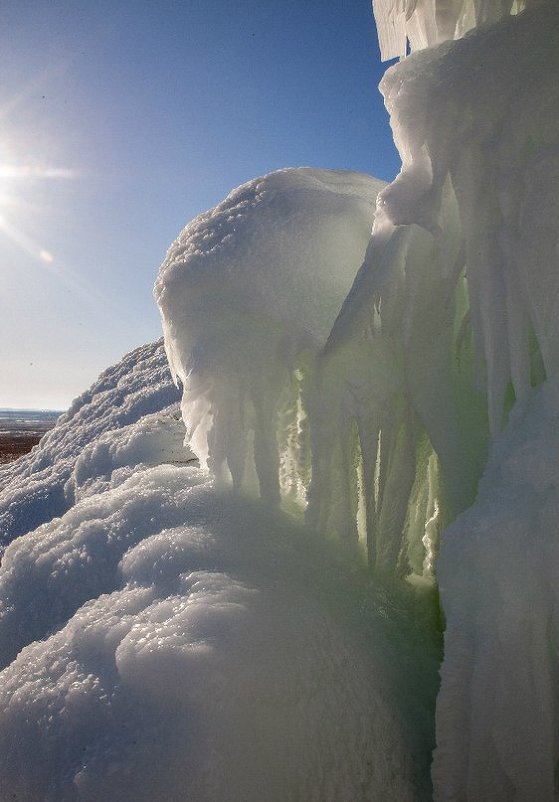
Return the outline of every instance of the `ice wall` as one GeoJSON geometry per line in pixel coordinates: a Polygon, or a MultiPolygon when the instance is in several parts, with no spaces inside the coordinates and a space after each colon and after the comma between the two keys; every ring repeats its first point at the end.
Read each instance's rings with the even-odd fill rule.
{"type": "MultiPolygon", "coordinates": [[[[422,50],[388,70],[381,84],[402,163],[401,173],[380,195],[367,256],[334,326],[318,366],[319,380],[329,387],[329,398],[339,398],[324,415],[314,448],[332,454],[342,422],[354,419],[358,430],[368,548],[374,564],[421,575],[421,560],[430,562],[437,547],[437,530],[474,501],[477,483],[485,465],[489,440],[500,431],[514,402],[526,400],[532,385],[556,373],[558,302],[556,239],[557,200],[556,175],[558,80],[556,4],[548,3],[482,28],[463,39],[422,50]],[[327,419],[337,421],[330,434],[327,419]]],[[[324,453],[319,461],[313,456],[313,481],[309,494],[309,516],[323,526],[350,473],[343,467],[356,459],[346,447],[337,469],[324,453]]],[[[335,528],[351,527],[356,506],[354,489],[342,505],[335,528]]]]}
{"type": "Polygon", "coordinates": [[[533,392],[526,406],[517,405],[504,432],[495,440],[475,504],[444,533],[437,573],[447,623],[441,689],[437,705],[437,744],[433,772],[437,800],[541,800],[545,802],[557,799],[557,773],[559,721],[557,705],[557,682],[559,675],[559,632],[557,579],[559,568],[558,522],[559,518],[559,386],[556,378],[546,382],[533,392]]]}

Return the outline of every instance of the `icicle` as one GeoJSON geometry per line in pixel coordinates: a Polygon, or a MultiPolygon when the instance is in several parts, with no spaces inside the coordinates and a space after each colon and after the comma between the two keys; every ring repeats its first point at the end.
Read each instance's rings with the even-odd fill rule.
{"type": "Polygon", "coordinates": [[[448,40],[460,38],[471,29],[480,25],[493,23],[510,14],[517,14],[525,9],[536,5],[539,0],[371,0],[376,21],[382,59],[403,58],[407,52],[408,41],[412,51],[427,48],[448,40]]]}

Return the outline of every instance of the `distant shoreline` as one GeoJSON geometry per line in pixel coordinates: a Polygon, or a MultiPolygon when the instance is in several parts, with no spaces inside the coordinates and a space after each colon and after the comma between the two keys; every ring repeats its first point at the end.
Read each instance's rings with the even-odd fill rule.
{"type": "Polygon", "coordinates": [[[46,432],[53,428],[61,412],[52,410],[29,410],[0,408],[0,465],[12,462],[30,451],[41,439],[46,432]]]}
{"type": "Polygon", "coordinates": [[[42,439],[44,432],[40,433],[19,433],[16,435],[0,432],[0,465],[6,464],[14,461],[30,451],[42,439]]]}

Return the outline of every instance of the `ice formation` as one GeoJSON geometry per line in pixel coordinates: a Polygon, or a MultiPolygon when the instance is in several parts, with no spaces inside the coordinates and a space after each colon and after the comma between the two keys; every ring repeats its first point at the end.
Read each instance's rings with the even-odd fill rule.
{"type": "MultiPolygon", "coordinates": [[[[255,357],[235,336],[237,320],[220,318],[219,331],[239,359],[242,393],[228,378],[184,311],[195,297],[192,264],[203,265],[187,228],[161,270],[158,289],[171,365],[186,387],[182,409],[188,421],[205,420],[202,444],[193,441],[196,452],[209,447],[210,467],[228,466],[234,481],[255,466],[263,498],[288,500],[293,487],[313,528],[348,542],[364,541],[373,568],[432,582],[441,531],[462,514],[443,539],[441,562],[442,598],[447,621],[435,769],[437,799],[554,799],[557,756],[552,677],[557,676],[556,635],[544,655],[539,637],[520,650],[499,602],[525,614],[532,597],[516,583],[498,583],[498,571],[517,576],[516,563],[550,591],[537,601],[549,633],[554,632],[552,577],[558,563],[543,561],[540,548],[526,551],[528,542],[546,543],[558,524],[552,479],[525,492],[529,509],[515,519],[519,531],[500,568],[495,564],[510,517],[506,500],[519,495],[520,475],[501,480],[498,465],[517,426],[530,428],[528,408],[545,415],[542,431],[553,431],[559,329],[558,208],[557,178],[559,138],[559,8],[555,2],[512,3],[377,3],[375,8],[388,55],[404,55],[406,36],[417,51],[387,72],[381,84],[403,166],[397,179],[379,193],[372,231],[360,269],[323,347],[323,335],[308,349],[279,347],[292,325],[283,303],[274,308],[274,286],[267,284],[255,341],[267,340],[260,332],[270,327],[272,348],[255,357]],[[515,685],[498,675],[512,651],[519,655],[518,675],[535,683],[538,704],[515,704],[515,685]],[[466,583],[455,578],[467,565],[488,579],[493,596],[469,574],[466,583]],[[230,441],[230,425],[221,430],[221,419],[234,422],[229,410],[235,410],[234,429],[243,433],[242,448],[230,441]],[[478,610],[486,611],[499,637],[490,645],[478,610]],[[490,512],[483,488],[500,485],[506,483],[490,512]],[[269,434],[262,456],[255,433],[253,458],[251,436],[260,426],[269,434]],[[279,353],[281,369],[272,375],[261,368],[251,377],[250,366],[276,363],[279,353]],[[261,375],[272,390],[267,400],[257,392],[261,375]],[[484,539],[469,533],[468,522],[485,532],[484,539]],[[477,544],[475,561],[468,555],[470,537],[477,544]],[[460,695],[470,701],[467,710],[457,702],[460,695]],[[535,401],[539,386],[548,402],[535,401]],[[539,760],[520,758],[539,750],[539,760]],[[539,503],[547,514],[533,517],[539,503]],[[466,620],[468,635],[459,635],[466,620]]],[[[229,231],[245,268],[259,275],[259,264],[239,229],[229,231]]],[[[238,320],[243,312],[244,286],[233,269],[228,275],[238,320]]],[[[308,259],[307,271],[319,274],[319,265],[308,259]]],[[[550,436],[546,451],[556,457],[554,438],[550,436]]],[[[297,311],[305,321],[303,292],[297,311]]],[[[229,199],[220,210],[224,215],[234,203],[229,199]]]]}
{"type": "Polygon", "coordinates": [[[377,195],[384,182],[355,173],[292,168],[259,178],[233,191],[219,206],[190,223],[171,247],[162,266],[154,292],[162,313],[166,347],[172,372],[183,383],[183,414],[194,450],[215,475],[230,475],[236,488],[251,483],[256,472],[262,497],[273,503],[279,501],[280,485],[293,496],[300,496],[304,480],[305,435],[300,396],[309,364],[324,344],[344,298],[363,259],[369,237],[377,195]],[[278,447],[277,436],[286,441],[278,447]]]}
{"type": "MultiPolygon", "coordinates": [[[[407,236],[430,240],[436,258],[418,259],[417,248],[410,246],[411,262],[405,266],[406,282],[416,282],[423,271],[431,283],[431,315],[429,337],[421,324],[414,341],[424,335],[428,360],[421,356],[422,377],[408,390],[437,454],[450,519],[462,509],[469,508],[444,535],[437,570],[447,628],[437,720],[438,747],[434,763],[435,799],[551,800],[557,797],[558,721],[554,712],[558,671],[555,578],[559,565],[553,542],[559,525],[557,502],[557,383],[559,343],[558,195],[559,137],[559,7],[551,1],[472,32],[467,38],[419,52],[388,71],[381,84],[404,165],[400,175],[380,196],[376,237],[380,243],[411,228],[407,236]],[[482,469],[483,477],[473,506],[468,498],[482,469]],[[485,459],[484,429],[488,433],[489,459],[485,459]]],[[[381,299],[385,291],[374,256],[350,294],[337,336],[342,336],[356,318],[353,308],[365,303],[370,282],[381,299]]],[[[403,318],[409,327],[418,308],[416,300],[403,318]]]]}
{"type": "Polygon", "coordinates": [[[413,50],[418,50],[446,41],[460,38],[470,30],[480,25],[493,23],[510,14],[517,14],[527,8],[534,6],[542,0],[372,0],[377,27],[382,58],[385,60],[406,55],[409,47],[413,50]]]}
{"type": "Polygon", "coordinates": [[[438,741],[433,770],[438,799],[497,800],[553,800],[557,798],[557,737],[559,726],[556,703],[559,671],[559,621],[557,617],[559,549],[557,537],[559,514],[559,386],[556,376],[536,389],[525,406],[517,405],[511,414],[509,425],[496,439],[474,504],[445,533],[437,570],[447,623],[442,679],[437,716],[438,741]]]}
{"type": "Polygon", "coordinates": [[[412,54],[388,70],[381,84],[403,165],[390,186],[360,174],[306,169],[283,170],[245,184],[184,229],[162,264],[156,287],[170,369],[180,386],[189,450],[161,343],[139,349],[103,375],[27,458],[1,470],[0,520],[6,549],[0,571],[0,759],[4,797],[30,800],[194,799],[199,801],[428,799],[439,622],[424,603],[438,583],[446,624],[432,776],[435,800],[552,802],[557,799],[559,635],[557,616],[559,439],[559,5],[549,0],[374,0],[381,45],[386,56],[412,54]],[[372,590],[358,548],[364,550],[375,580],[372,590]]]}

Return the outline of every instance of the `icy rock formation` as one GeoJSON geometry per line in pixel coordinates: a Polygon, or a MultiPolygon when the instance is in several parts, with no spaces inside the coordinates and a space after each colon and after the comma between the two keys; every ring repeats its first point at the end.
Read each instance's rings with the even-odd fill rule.
{"type": "MultiPolygon", "coordinates": [[[[63,513],[73,503],[77,486],[86,484],[88,476],[99,480],[103,473],[101,466],[90,464],[98,459],[104,459],[106,475],[118,463],[121,467],[143,461],[149,464],[164,461],[165,455],[160,449],[170,449],[166,457],[170,461],[176,459],[184,433],[177,425],[179,393],[173,385],[162,343],[158,342],[140,347],[124,357],[117,365],[104,371],[90,389],[74,401],[69,410],[59,418],[56,425],[29,454],[13,463],[0,467],[0,547],[6,545],[14,538],[63,513]],[[150,413],[162,413],[161,431],[167,429],[168,435],[150,439],[157,453],[147,454],[147,443],[141,444],[142,432],[135,430],[133,443],[126,445],[126,433],[119,433],[119,446],[108,436],[106,453],[102,455],[100,443],[95,446],[95,455],[86,447],[101,435],[134,423],[150,413]]],[[[188,459],[194,456],[181,450],[181,459],[188,459]]]]}

